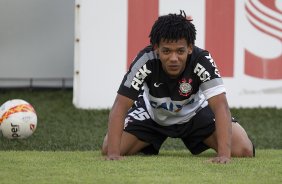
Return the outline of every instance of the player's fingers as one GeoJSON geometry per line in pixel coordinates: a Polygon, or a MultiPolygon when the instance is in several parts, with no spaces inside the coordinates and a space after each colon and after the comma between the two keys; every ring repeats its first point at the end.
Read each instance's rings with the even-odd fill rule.
{"type": "Polygon", "coordinates": [[[224,164],[226,164],[230,162],[230,160],[221,160],[217,163],[224,164]]]}
{"type": "Polygon", "coordinates": [[[207,160],[205,160],[205,163],[214,163],[218,162],[217,158],[215,157],[216,158],[211,158],[207,160]]]}
{"type": "Polygon", "coordinates": [[[107,156],[106,155],[105,160],[122,160],[125,158],[122,156],[107,156]]]}
{"type": "Polygon", "coordinates": [[[206,161],[208,163],[215,163],[222,164],[226,164],[231,162],[231,159],[230,159],[226,157],[215,157],[213,158],[212,158],[206,161]]]}

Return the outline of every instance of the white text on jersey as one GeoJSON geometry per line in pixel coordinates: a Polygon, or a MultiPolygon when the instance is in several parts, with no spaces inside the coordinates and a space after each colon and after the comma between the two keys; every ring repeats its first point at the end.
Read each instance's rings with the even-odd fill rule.
{"type": "Polygon", "coordinates": [[[196,68],[195,66],[194,73],[197,74],[200,78],[200,80],[204,82],[208,80],[210,80],[211,75],[210,74],[201,64],[197,63],[196,68]]]}
{"type": "Polygon", "coordinates": [[[140,87],[140,86],[143,82],[144,80],[148,75],[149,73],[150,75],[151,71],[147,69],[146,65],[143,66],[143,67],[139,69],[132,81],[131,84],[132,87],[138,91],[139,91],[140,87]]]}
{"type": "Polygon", "coordinates": [[[221,77],[219,73],[219,70],[218,70],[216,65],[213,59],[209,53],[209,56],[205,56],[211,63],[214,68],[215,66],[215,74],[219,77],[221,77]]]}

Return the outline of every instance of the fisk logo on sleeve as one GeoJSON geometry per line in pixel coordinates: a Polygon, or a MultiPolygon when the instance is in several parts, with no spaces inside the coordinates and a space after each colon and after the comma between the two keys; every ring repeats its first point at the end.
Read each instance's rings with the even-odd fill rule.
{"type": "Polygon", "coordinates": [[[138,91],[141,88],[139,87],[143,85],[141,84],[145,81],[144,80],[148,75],[149,73],[150,75],[151,71],[147,69],[146,65],[144,65],[144,66],[140,68],[133,79],[131,83],[131,86],[138,91]]]}
{"type": "Polygon", "coordinates": [[[204,82],[208,80],[210,80],[211,75],[210,74],[206,69],[207,68],[205,68],[200,64],[198,62],[194,70],[194,73],[198,75],[201,81],[204,82]]]}

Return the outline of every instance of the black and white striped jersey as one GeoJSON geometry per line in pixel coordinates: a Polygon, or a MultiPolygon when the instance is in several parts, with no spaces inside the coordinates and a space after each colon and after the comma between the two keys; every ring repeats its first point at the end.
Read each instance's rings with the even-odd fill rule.
{"type": "Polygon", "coordinates": [[[143,97],[148,111],[152,119],[161,125],[165,126],[184,123],[188,121],[195,115],[197,110],[208,105],[207,99],[214,96],[225,92],[225,88],[221,77],[214,61],[209,52],[194,46],[192,54],[188,56],[185,69],[179,77],[174,79],[170,78],[162,69],[161,62],[151,46],[148,46],[140,52],[134,60],[126,74],[119,88],[118,93],[134,100],[137,100],[139,95],[143,92],[143,97]]]}

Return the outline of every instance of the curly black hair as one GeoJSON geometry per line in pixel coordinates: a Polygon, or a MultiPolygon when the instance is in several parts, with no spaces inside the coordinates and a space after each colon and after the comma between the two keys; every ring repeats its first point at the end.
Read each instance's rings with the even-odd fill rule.
{"type": "Polygon", "coordinates": [[[159,44],[162,39],[164,40],[171,41],[177,41],[182,38],[186,39],[187,43],[188,44],[192,44],[194,45],[196,38],[196,30],[194,25],[191,21],[193,20],[188,20],[184,11],[180,9],[180,14],[170,14],[161,16],[157,19],[152,27],[151,31],[149,36],[151,45],[159,44]]]}

